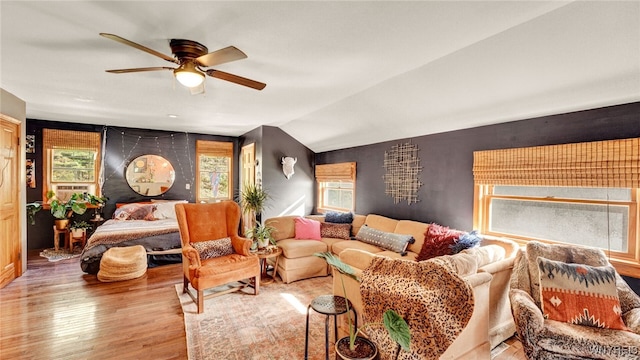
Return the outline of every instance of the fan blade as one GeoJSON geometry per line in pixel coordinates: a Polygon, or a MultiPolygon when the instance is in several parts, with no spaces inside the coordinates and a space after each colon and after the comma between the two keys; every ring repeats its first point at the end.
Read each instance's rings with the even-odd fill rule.
{"type": "Polygon", "coordinates": [[[105,33],[100,33],[100,35],[104,37],[135,48],[153,55],[161,58],[167,61],[179,64],[179,61],[169,56],[144,46],[123,38],[119,36],[113,34],[105,33]]]}
{"type": "Polygon", "coordinates": [[[197,95],[205,92],[205,82],[203,81],[200,85],[189,88],[191,95],[197,95]]]}
{"type": "Polygon", "coordinates": [[[201,66],[208,67],[217,65],[233,61],[243,59],[248,57],[245,53],[233,46],[229,46],[201,56],[195,59],[201,66]]]}
{"type": "Polygon", "coordinates": [[[145,68],[136,68],[124,69],[106,70],[104,71],[111,73],[121,73],[140,72],[150,71],[169,70],[174,70],[174,68],[168,67],[147,67],[145,68]]]}
{"type": "Polygon", "coordinates": [[[212,77],[224,80],[252,88],[257,90],[261,90],[265,88],[266,84],[232,74],[212,69],[206,70],[206,74],[212,77]]]}

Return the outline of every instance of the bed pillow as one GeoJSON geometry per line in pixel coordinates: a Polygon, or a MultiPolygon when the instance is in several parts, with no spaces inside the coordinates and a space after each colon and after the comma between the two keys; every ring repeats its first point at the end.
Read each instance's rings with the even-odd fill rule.
{"type": "Polygon", "coordinates": [[[350,240],[351,224],[332,223],[322,222],[321,221],[321,225],[320,229],[322,238],[334,238],[341,239],[350,240]]]}
{"type": "Polygon", "coordinates": [[[294,218],[295,225],[295,239],[302,239],[321,240],[320,222],[318,221],[301,217],[294,218]]]}
{"type": "Polygon", "coordinates": [[[537,257],[539,272],[541,305],[544,316],[548,319],[586,326],[623,330],[629,330],[625,325],[621,317],[621,309],[616,286],[616,271],[611,265],[596,267],[581,264],[567,263],[551,260],[541,257],[537,257]]]}
{"type": "Polygon", "coordinates": [[[159,220],[164,219],[178,219],[175,210],[175,205],[181,203],[187,203],[187,200],[177,200],[175,201],[168,201],[154,202],[156,209],[154,213],[154,217],[159,220]]]}
{"type": "Polygon", "coordinates": [[[464,232],[433,223],[429,225],[429,226],[425,234],[425,239],[421,250],[416,259],[418,261],[427,260],[434,257],[445,255],[452,255],[453,251],[451,247],[464,232]]]}
{"type": "Polygon", "coordinates": [[[410,235],[399,234],[386,232],[364,225],[360,229],[356,235],[356,239],[365,243],[373,245],[381,248],[399,253],[403,256],[407,255],[406,249],[409,244],[415,242],[415,239],[410,235]]]}
{"type": "Polygon", "coordinates": [[[230,236],[225,238],[214,240],[202,241],[191,243],[191,245],[198,251],[201,260],[204,260],[221,256],[233,254],[234,252],[230,236]]]}
{"type": "Polygon", "coordinates": [[[123,205],[116,209],[113,215],[113,219],[120,220],[144,220],[151,221],[155,220],[154,213],[156,206],[155,204],[133,203],[123,205]]]}
{"type": "Polygon", "coordinates": [[[343,213],[332,211],[330,211],[325,214],[325,222],[332,223],[347,224],[351,224],[353,221],[353,213],[349,212],[347,213],[343,213]]]}

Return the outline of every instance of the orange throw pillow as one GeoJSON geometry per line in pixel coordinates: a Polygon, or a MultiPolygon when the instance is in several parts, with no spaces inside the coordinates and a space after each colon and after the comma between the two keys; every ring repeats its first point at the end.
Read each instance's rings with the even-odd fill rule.
{"type": "Polygon", "coordinates": [[[559,262],[538,256],[537,260],[539,272],[541,295],[541,305],[544,316],[549,319],[580,325],[621,330],[629,330],[625,325],[621,317],[621,307],[617,293],[615,269],[611,266],[596,267],[580,264],[559,262]]]}

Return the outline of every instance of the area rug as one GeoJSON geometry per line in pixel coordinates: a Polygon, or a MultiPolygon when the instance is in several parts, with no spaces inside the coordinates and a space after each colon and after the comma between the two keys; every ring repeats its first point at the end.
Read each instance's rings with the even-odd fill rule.
{"type": "Polygon", "coordinates": [[[46,258],[51,262],[56,262],[62,260],[74,258],[81,256],[82,248],[78,247],[74,247],[73,253],[65,248],[59,248],[59,250],[53,249],[55,248],[45,249],[40,252],[40,256],[46,258]]]}
{"type": "MultiPolygon", "coordinates": [[[[258,296],[253,296],[253,288],[246,288],[239,291],[205,300],[203,314],[197,314],[197,307],[188,294],[182,294],[182,283],[175,286],[184,315],[189,360],[210,359],[270,359],[277,360],[304,359],[306,318],[307,305],[318,295],[332,294],[332,277],[321,277],[285,284],[280,281],[262,285],[258,296]]],[[[324,331],[325,316],[311,310],[309,338],[309,359],[325,359],[324,331]]],[[[330,358],[334,357],[333,342],[334,344],[333,321],[330,325],[330,358]]]]}

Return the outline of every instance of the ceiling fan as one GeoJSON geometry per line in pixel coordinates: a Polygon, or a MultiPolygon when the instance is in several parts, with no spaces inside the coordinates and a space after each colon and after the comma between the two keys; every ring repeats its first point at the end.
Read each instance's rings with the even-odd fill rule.
{"type": "Polygon", "coordinates": [[[107,70],[110,73],[123,73],[168,70],[172,70],[176,79],[183,85],[189,88],[192,94],[198,94],[204,92],[204,84],[205,74],[209,76],[252,88],[258,90],[264,89],[266,84],[236,75],[213,69],[204,68],[242,59],[247,58],[245,53],[233,46],[229,46],[209,53],[207,47],[195,41],[182,39],[171,39],[169,45],[174,57],[169,56],[113,34],[105,33],[99,33],[104,37],[135,48],[179,65],[177,68],[171,67],[153,67],[107,70]]]}

